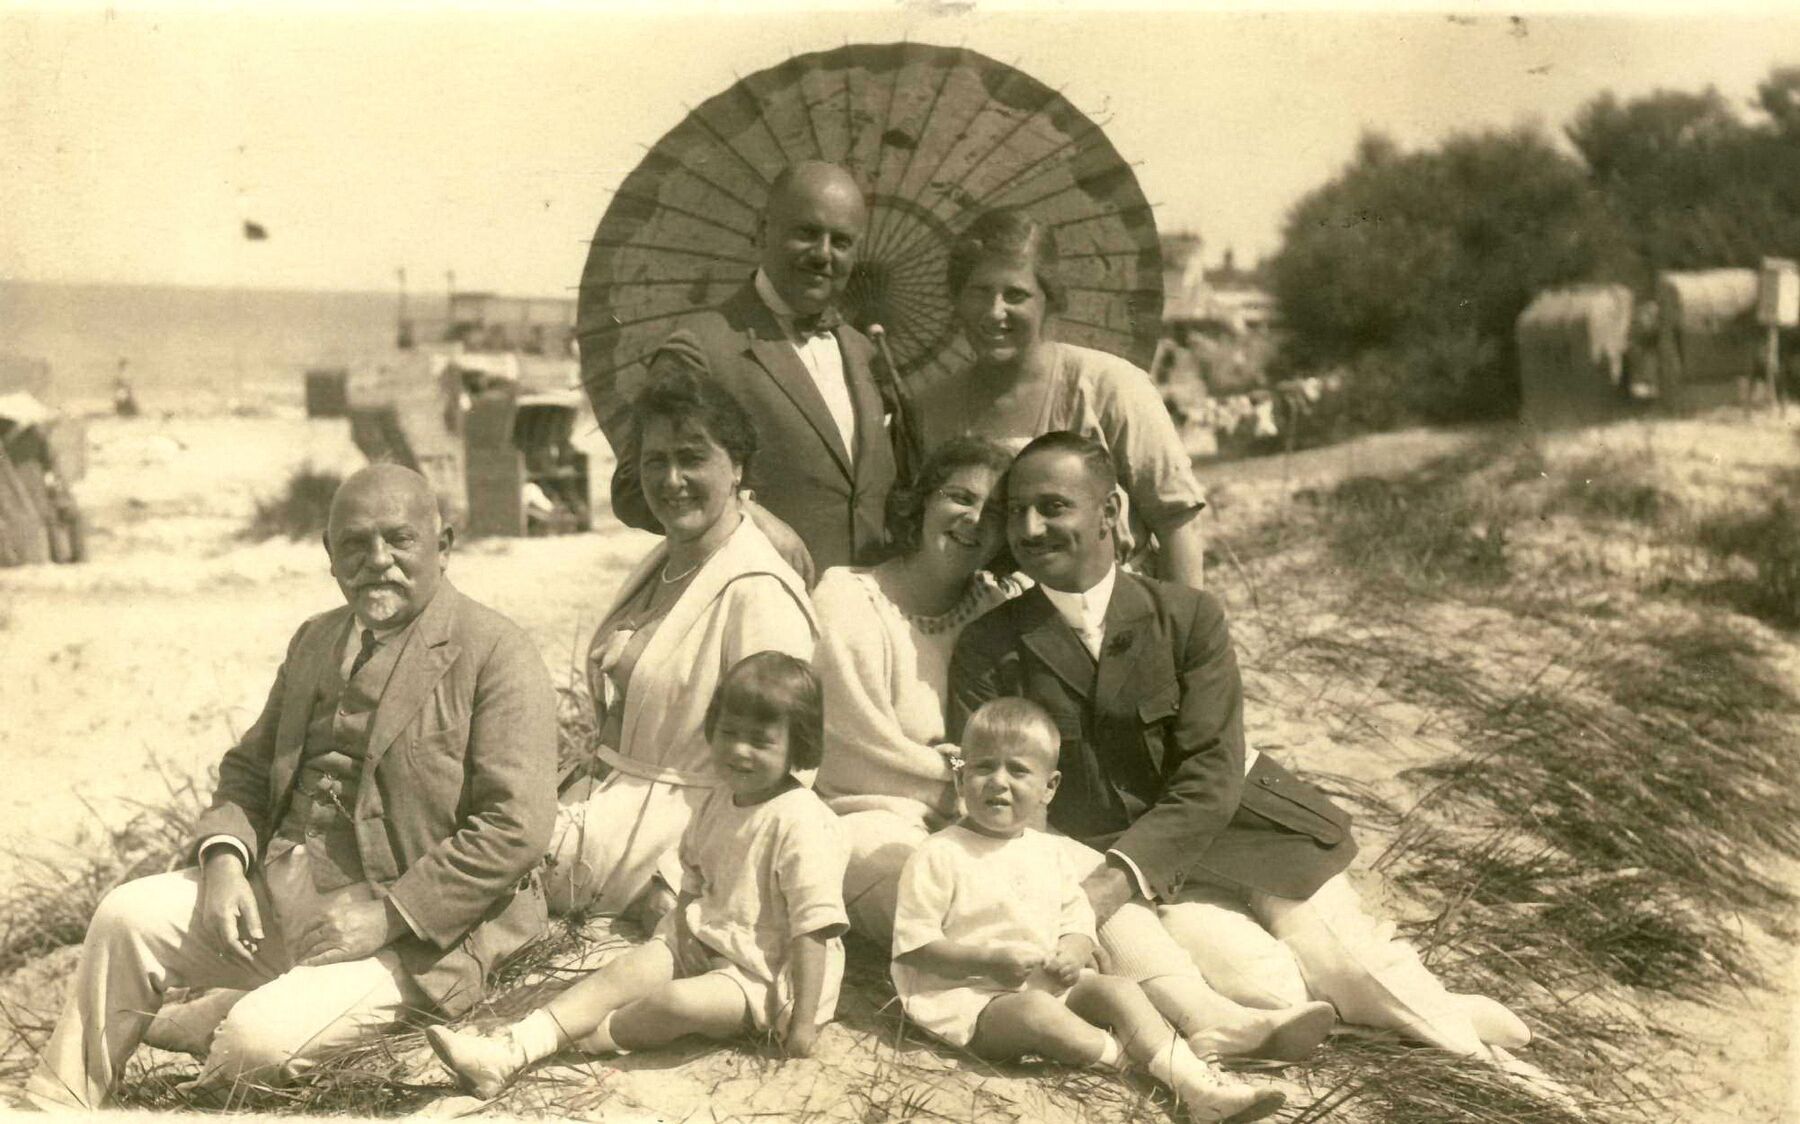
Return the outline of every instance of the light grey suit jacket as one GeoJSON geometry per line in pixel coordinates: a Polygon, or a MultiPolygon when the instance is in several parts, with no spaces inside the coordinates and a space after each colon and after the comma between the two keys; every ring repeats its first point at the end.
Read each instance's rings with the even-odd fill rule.
{"type": "MultiPolygon", "coordinates": [[[[531,640],[512,622],[464,596],[445,580],[413,626],[377,707],[352,815],[363,872],[378,894],[392,898],[419,932],[395,945],[408,972],[446,1016],[460,1013],[480,999],[485,977],[504,957],[546,932],[547,912],[536,869],[549,844],[556,808],[556,697],[548,674],[531,640]]],[[[345,605],[308,620],[295,634],[260,717],[223,759],[214,801],[198,822],[196,841],[222,834],[237,838],[260,863],[293,793],[312,704],[352,613],[345,605]]]]}

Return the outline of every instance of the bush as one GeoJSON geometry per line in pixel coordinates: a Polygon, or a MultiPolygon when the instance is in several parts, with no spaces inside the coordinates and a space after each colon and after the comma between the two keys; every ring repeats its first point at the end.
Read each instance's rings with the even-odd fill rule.
{"type": "Polygon", "coordinates": [[[331,501],[343,479],[341,475],[305,464],[294,470],[279,497],[259,502],[243,537],[257,542],[280,536],[295,540],[322,535],[326,528],[331,501]]]}

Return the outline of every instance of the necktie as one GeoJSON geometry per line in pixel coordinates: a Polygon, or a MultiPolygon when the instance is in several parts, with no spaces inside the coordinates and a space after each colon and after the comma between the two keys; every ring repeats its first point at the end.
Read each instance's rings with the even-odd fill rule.
{"type": "Polygon", "coordinates": [[[349,678],[354,678],[372,656],[377,645],[376,637],[371,629],[365,628],[361,630],[361,646],[351,666],[349,678]]]}

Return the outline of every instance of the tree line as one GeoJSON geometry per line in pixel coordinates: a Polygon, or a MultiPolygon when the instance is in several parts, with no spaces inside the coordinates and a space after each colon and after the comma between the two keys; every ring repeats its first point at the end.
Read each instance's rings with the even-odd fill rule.
{"type": "Polygon", "coordinates": [[[1434,148],[1407,152],[1379,133],[1366,133],[1344,171],[1294,206],[1268,273],[1287,331],[1281,363],[1292,372],[1335,367],[1349,372],[1363,423],[1379,426],[1410,418],[1443,422],[1511,416],[1519,402],[1513,323],[1538,291],[1575,282],[1621,281],[1646,297],[1659,270],[1757,266],[1763,256],[1800,257],[1800,66],[1777,67],[1758,85],[1754,101],[1740,108],[1711,87],[1702,92],[1660,91],[1626,101],[1606,92],[1587,102],[1563,131],[1567,149],[1534,125],[1455,135],[1434,148]]]}

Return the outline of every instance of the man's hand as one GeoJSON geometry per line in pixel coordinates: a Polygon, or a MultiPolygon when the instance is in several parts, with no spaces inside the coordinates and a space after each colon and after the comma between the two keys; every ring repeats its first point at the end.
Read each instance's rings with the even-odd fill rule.
{"type": "Polygon", "coordinates": [[[408,931],[404,921],[384,899],[342,905],[318,918],[300,934],[295,943],[295,962],[303,967],[359,960],[373,955],[408,931]]]}
{"type": "Polygon", "coordinates": [[[199,909],[200,929],[216,946],[246,963],[253,962],[264,936],[259,910],[241,858],[228,847],[218,846],[211,849],[203,861],[199,909]]]}
{"type": "Polygon", "coordinates": [[[1024,944],[1008,944],[999,946],[992,950],[986,959],[987,974],[994,980],[1004,986],[1014,988],[1022,986],[1033,972],[1045,965],[1047,959],[1040,950],[1024,944]]]}
{"type": "Polygon", "coordinates": [[[744,514],[764,533],[781,557],[792,565],[809,591],[816,584],[817,572],[809,550],[794,530],[785,522],[762,506],[746,492],[740,500],[744,514]]]}
{"type": "Polygon", "coordinates": [[[1085,936],[1074,934],[1065,934],[1059,939],[1056,953],[1045,966],[1047,973],[1062,986],[1069,987],[1078,981],[1082,970],[1091,962],[1094,948],[1093,942],[1085,936]]]}
{"type": "Polygon", "coordinates": [[[1096,925],[1103,925],[1120,907],[1133,899],[1136,894],[1136,889],[1130,876],[1125,871],[1109,863],[1092,872],[1083,882],[1082,887],[1089,900],[1096,917],[1096,925]]]}

